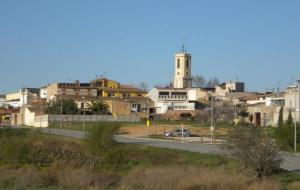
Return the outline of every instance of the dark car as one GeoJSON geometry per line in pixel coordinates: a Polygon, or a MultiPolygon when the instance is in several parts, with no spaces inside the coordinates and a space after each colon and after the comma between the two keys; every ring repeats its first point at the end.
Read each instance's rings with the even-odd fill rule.
{"type": "Polygon", "coordinates": [[[169,132],[165,132],[164,135],[166,137],[180,137],[182,136],[187,137],[191,136],[191,131],[187,129],[182,129],[184,130],[180,129],[176,129],[178,130],[174,130],[169,132]]]}

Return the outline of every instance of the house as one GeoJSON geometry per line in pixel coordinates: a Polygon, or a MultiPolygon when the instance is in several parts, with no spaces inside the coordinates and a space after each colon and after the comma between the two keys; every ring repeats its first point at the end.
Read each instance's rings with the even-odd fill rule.
{"type": "Polygon", "coordinates": [[[10,93],[6,94],[6,106],[13,108],[17,108],[21,107],[20,101],[21,95],[21,93],[19,92],[13,92],[15,93],[10,93]]]}
{"type": "Polygon", "coordinates": [[[61,97],[64,99],[66,99],[74,97],[78,98],[87,97],[97,97],[97,89],[96,87],[92,87],[91,88],[90,83],[81,83],[77,80],[76,82],[72,83],[54,83],[47,86],[47,93],[46,91],[47,96],[47,100],[51,100],[57,98],[57,97],[61,97]]]}
{"type": "Polygon", "coordinates": [[[154,102],[154,106],[156,110],[155,112],[158,114],[162,114],[167,112],[169,110],[184,110],[188,111],[195,110],[196,105],[194,101],[197,98],[197,95],[194,95],[195,91],[190,92],[189,94],[189,89],[188,89],[166,88],[154,88],[146,95],[154,102]],[[189,99],[194,100],[192,101],[189,99]]]}
{"type": "Polygon", "coordinates": [[[156,87],[152,89],[148,92],[147,97],[152,100],[154,105],[155,113],[160,114],[165,114],[168,110],[183,111],[192,111],[197,110],[199,106],[201,101],[208,101],[214,93],[215,89],[213,88],[192,88],[192,55],[186,52],[184,46],[180,52],[175,54],[174,67],[174,79],[172,87],[156,87]]]}
{"type": "Polygon", "coordinates": [[[291,112],[294,121],[299,122],[299,116],[298,112],[299,108],[299,94],[297,86],[291,86],[280,93],[275,93],[262,94],[255,100],[247,100],[247,109],[250,114],[253,118],[253,124],[260,126],[277,126],[278,124],[279,113],[281,108],[283,108],[283,119],[285,122],[288,118],[289,112],[291,112]]]}
{"type": "Polygon", "coordinates": [[[299,105],[299,94],[297,86],[291,86],[284,90],[285,94],[284,92],[285,106],[286,112],[283,117],[287,119],[288,115],[288,112],[291,111],[293,119],[295,120],[295,117],[297,122],[300,122],[299,105]]]}
{"type": "Polygon", "coordinates": [[[17,113],[13,113],[11,116],[11,125],[15,126],[19,126],[24,125],[34,127],[48,127],[48,117],[49,116],[45,115],[43,104],[45,103],[40,102],[39,104],[29,105],[25,105],[21,107],[19,112],[17,113]]]}
{"type": "Polygon", "coordinates": [[[21,89],[20,90],[20,107],[21,107],[30,103],[31,100],[34,99],[39,98],[40,93],[40,89],[38,88],[23,88],[21,89]]]}
{"type": "Polygon", "coordinates": [[[146,95],[146,91],[143,90],[135,87],[136,86],[131,85],[121,84],[115,81],[105,78],[102,77],[91,81],[90,83],[91,87],[97,88],[97,96],[100,97],[116,97],[120,98],[131,97],[143,97],[146,95]]]}

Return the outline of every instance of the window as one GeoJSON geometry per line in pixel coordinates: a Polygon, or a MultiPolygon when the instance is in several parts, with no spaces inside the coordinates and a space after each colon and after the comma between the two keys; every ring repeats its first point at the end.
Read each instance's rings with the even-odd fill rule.
{"type": "Polygon", "coordinates": [[[180,66],[180,59],[178,57],[177,62],[177,67],[179,70],[180,66]]]}
{"type": "Polygon", "coordinates": [[[180,72],[177,72],[177,75],[180,75],[180,72]]]}
{"type": "Polygon", "coordinates": [[[186,68],[189,68],[189,59],[186,59],[186,68]]]}

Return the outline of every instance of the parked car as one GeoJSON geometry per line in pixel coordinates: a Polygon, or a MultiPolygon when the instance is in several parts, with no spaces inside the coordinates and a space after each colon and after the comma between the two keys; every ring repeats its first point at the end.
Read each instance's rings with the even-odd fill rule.
{"type": "Polygon", "coordinates": [[[183,132],[182,131],[182,129],[176,129],[178,130],[174,130],[169,132],[165,132],[164,135],[166,137],[181,137],[182,135],[183,134],[184,137],[188,137],[192,135],[191,131],[187,129],[183,129],[183,132]]]}

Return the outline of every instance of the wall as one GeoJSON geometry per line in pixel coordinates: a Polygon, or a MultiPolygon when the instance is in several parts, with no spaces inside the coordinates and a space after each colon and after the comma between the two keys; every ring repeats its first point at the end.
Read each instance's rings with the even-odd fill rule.
{"type": "Polygon", "coordinates": [[[21,95],[20,92],[15,92],[17,93],[12,93],[6,94],[6,101],[8,101],[13,100],[20,99],[21,95]]]}
{"type": "Polygon", "coordinates": [[[76,122],[90,121],[95,122],[99,121],[103,121],[122,122],[138,122],[140,121],[140,117],[134,115],[130,116],[120,116],[116,118],[110,115],[85,115],[87,116],[81,115],[49,115],[48,118],[49,122],[62,121],[78,121],[76,122]]]}

